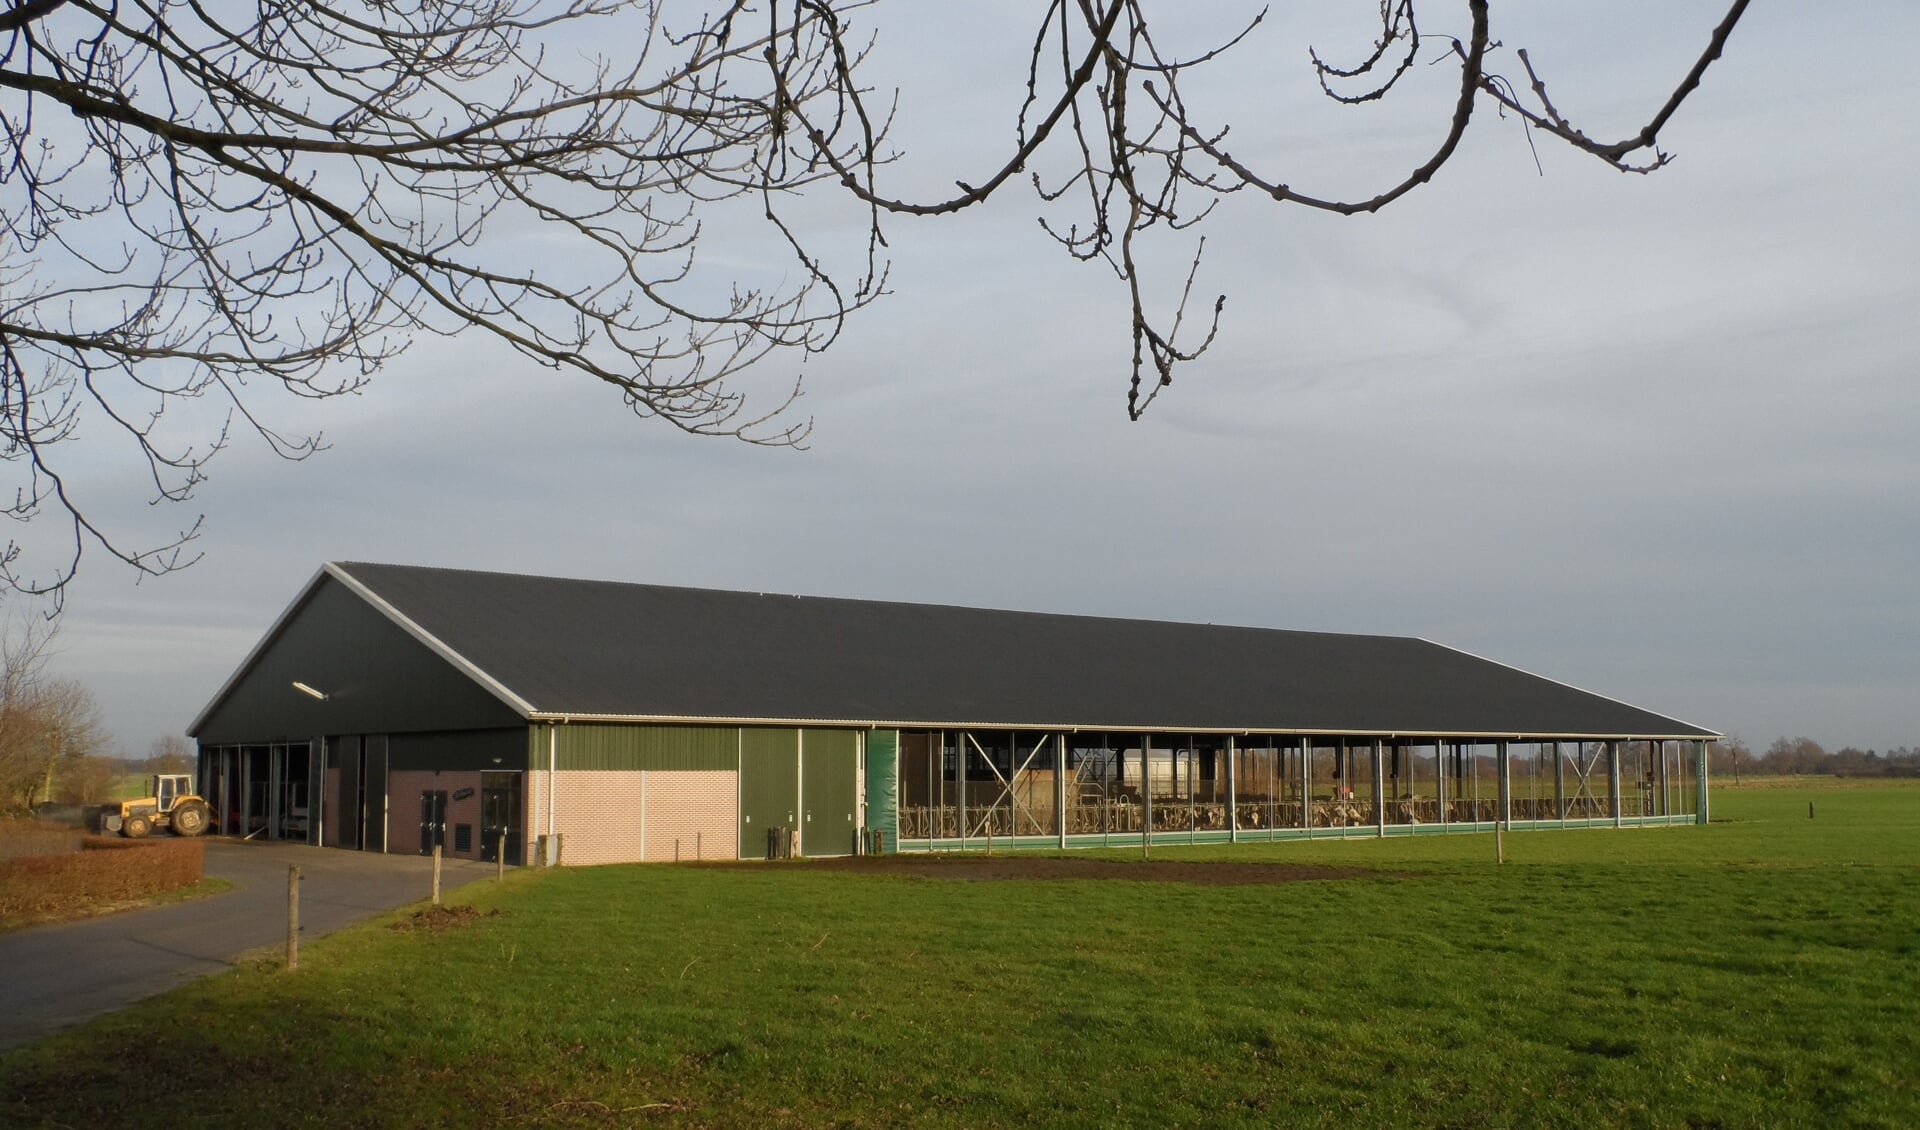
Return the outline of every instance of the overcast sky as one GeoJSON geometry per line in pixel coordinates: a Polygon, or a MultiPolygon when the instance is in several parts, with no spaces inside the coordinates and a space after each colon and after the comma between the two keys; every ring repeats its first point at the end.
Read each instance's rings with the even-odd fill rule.
{"type": "MultiPolygon", "coordinates": [[[[895,293],[804,371],[812,449],[800,454],[690,437],[624,415],[614,398],[471,340],[423,340],[363,395],[324,405],[275,405],[283,423],[326,429],[332,450],[298,465],[242,443],[218,459],[190,514],[207,513],[203,560],[185,573],[142,583],[93,557],[71,592],[56,668],[91,685],[127,753],[184,727],[323,560],[359,559],[689,585],[1426,637],[1748,739],[1805,734],[1831,747],[1920,745],[1920,332],[1919,97],[1908,47],[1920,39],[1920,6],[1898,2],[1811,6],[1761,2],[1661,140],[1678,161],[1653,177],[1624,176],[1500,120],[1485,103],[1468,142],[1434,182],[1376,217],[1341,219],[1242,199],[1216,218],[1198,287],[1229,296],[1219,343],[1137,424],[1125,419],[1126,306],[1110,273],[1068,261],[1037,231],[1030,195],[951,221],[892,223],[895,293]]],[[[1277,15],[1247,66],[1196,94],[1235,125],[1235,154],[1259,156],[1301,190],[1371,194],[1426,158],[1444,122],[1454,71],[1427,68],[1397,106],[1356,112],[1312,104],[1301,27],[1277,15]]],[[[904,84],[897,185],[928,188],[975,176],[1002,152],[1017,90],[970,73],[1005,74],[1031,4],[984,5],[958,29],[950,6],[885,4],[875,79],[904,84]]],[[[1544,68],[1559,103],[1601,136],[1636,130],[1705,43],[1720,3],[1499,4],[1497,33],[1544,68]]],[[[1347,3],[1346,46],[1366,47],[1368,3],[1347,3]]],[[[757,387],[771,394],[796,368],[778,359],[757,387]]],[[[1464,22],[1452,6],[1432,6],[1426,31],[1464,22]]],[[[135,497],[118,514],[154,522],[135,497]]]]}

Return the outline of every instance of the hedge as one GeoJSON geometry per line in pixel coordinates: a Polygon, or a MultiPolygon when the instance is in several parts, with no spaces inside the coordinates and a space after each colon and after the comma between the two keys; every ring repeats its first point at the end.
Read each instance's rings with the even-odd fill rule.
{"type": "Polygon", "coordinates": [[[0,818],[0,861],[32,856],[55,856],[78,851],[82,833],[81,828],[35,819],[0,818]]]}
{"type": "Polygon", "coordinates": [[[91,836],[84,838],[77,853],[0,860],[0,925],[27,918],[61,916],[100,904],[131,900],[196,884],[204,875],[204,841],[172,838],[136,841],[91,836]]]}

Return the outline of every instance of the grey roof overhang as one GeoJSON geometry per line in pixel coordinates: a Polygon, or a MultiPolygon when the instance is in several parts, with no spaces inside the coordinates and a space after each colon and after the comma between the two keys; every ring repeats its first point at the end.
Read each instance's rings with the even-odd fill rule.
{"type": "Polygon", "coordinates": [[[531,721],[602,721],[1306,734],[1507,739],[1705,739],[1718,733],[1428,641],[1413,638],[1306,632],[682,588],[395,565],[333,563],[323,569],[531,721]]]}

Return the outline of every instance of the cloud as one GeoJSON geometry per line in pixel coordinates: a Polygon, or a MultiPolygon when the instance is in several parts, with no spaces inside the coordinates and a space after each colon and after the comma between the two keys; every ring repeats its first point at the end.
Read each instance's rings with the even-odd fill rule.
{"type": "MultiPolygon", "coordinates": [[[[208,558],[183,575],[139,586],[94,567],[75,590],[62,667],[95,686],[127,748],[182,727],[323,559],[364,558],[686,584],[1425,636],[1763,742],[1778,732],[1879,748],[1920,741],[1909,688],[1919,683],[1920,456],[1906,434],[1920,412],[1914,181],[1916,88],[1902,58],[1862,46],[1911,38],[1920,14],[1903,5],[1858,5],[1807,16],[1757,7],[1672,133],[1679,161],[1653,178],[1626,178],[1537,138],[1544,179],[1517,124],[1489,119],[1435,183],[1378,216],[1345,220],[1236,199],[1215,229],[1198,288],[1230,296],[1217,350],[1181,375],[1144,423],[1125,423],[1125,297],[1109,272],[1068,262],[1034,227],[1032,205],[1016,201],[947,221],[891,224],[897,291],[826,355],[753,377],[771,395],[803,373],[814,449],[795,454],[685,438],[626,414],[610,391],[563,379],[473,341],[422,340],[362,397],[287,413],[329,431],[334,449],[302,466],[236,447],[203,493],[208,558]]],[[[1556,95],[1623,129],[1699,49],[1717,4],[1572,11],[1544,5],[1512,37],[1553,62],[1556,95]]],[[[1413,166],[1432,142],[1433,102],[1359,115],[1305,110],[1294,90],[1235,135],[1340,186],[1413,166]]],[[[916,66],[902,131],[917,138],[900,183],[933,190],[1004,152],[1006,104],[972,113],[966,72],[916,66]]],[[[996,32],[986,12],[971,30],[902,9],[910,60],[962,58],[996,32]]],[[[1192,243],[1176,238],[1154,253],[1181,263],[1192,243]]]]}

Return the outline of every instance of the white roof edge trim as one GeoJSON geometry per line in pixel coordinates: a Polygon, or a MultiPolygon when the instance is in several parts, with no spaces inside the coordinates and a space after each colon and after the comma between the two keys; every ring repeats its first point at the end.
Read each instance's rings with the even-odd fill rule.
{"type": "Polygon", "coordinates": [[[533,706],[474,663],[402,613],[373,590],[353,576],[339,563],[329,562],[322,567],[322,573],[335,579],[403,630],[524,717],[532,717],[536,712],[533,706]]]}
{"type": "Polygon", "coordinates": [[[528,720],[537,724],[632,724],[705,725],[884,729],[1027,730],[1073,733],[1190,734],[1242,735],[1255,734],[1326,737],[1429,738],[1482,738],[1491,741],[1700,741],[1722,736],[1715,732],[1680,734],[1666,733],[1538,733],[1506,731],[1464,731],[1404,728],[1392,730],[1285,728],[1252,726],[1176,727],[1040,722],[974,722],[892,719],[764,718],[692,715],[631,715],[572,712],[530,711],[528,720]]]}
{"type": "MultiPolygon", "coordinates": [[[[1725,737],[1724,733],[1678,718],[1665,715],[1611,696],[1598,693],[1576,685],[1456,647],[1421,637],[1414,637],[1424,643],[1526,675],[1584,694],[1634,710],[1670,721],[1679,722],[1696,730],[1704,731],[1716,738],[1725,737]]],[[[1635,741],[1640,737],[1659,738],[1658,734],[1636,736],[1635,741]]],[[[1689,735],[1680,740],[1698,739],[1698,735],[1689,735]]]]}
{"type": "Polygon", "coordinates": [[[249,670],[294,614],[309,598],[327,572],[327,567],[323,564],[287,605],[187,727],[185,733],[194,737],[212,712],[227,696],[245,673],[249,670]]]}

